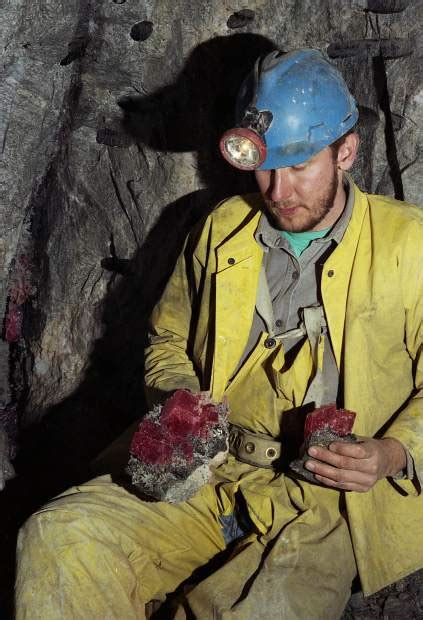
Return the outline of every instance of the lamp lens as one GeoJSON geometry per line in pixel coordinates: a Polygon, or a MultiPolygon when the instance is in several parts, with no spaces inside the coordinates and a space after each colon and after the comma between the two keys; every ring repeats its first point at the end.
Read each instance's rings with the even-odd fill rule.
{"type": "Polygon", "coordinates": [[[247,168],[254,168],[258,166],[260,162],[260,152],[257,146],[253,141],[246,137],[237,135],[231,135],[225,141],[225,150],[228,156],[234,163],[247,168]]]}

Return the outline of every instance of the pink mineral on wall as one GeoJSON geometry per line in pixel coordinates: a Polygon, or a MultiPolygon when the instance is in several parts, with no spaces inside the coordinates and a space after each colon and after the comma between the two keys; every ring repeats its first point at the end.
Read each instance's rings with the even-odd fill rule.
{"type": "Polygon", "coordinates": [[[10,303],[5,317],[4,338],[8,343],[14,343],[19,341],[22,335],[23,313],[22,308],[14,304],[10,303]]]}
{"type": "Polygon", "coordinates": [[[4,323],[4,339],[10,343],[17,343],[22,337],[23,315],[23,305],[35,291],[32,280],[31,262],[26,254],[20,254],[15,260],[9,288],[9,301],[4,323]]]}
{"type": "Polygon", "coordinates": [[[18,305],[22,305],[35,291],[32,281],[32,268],[30,260],[25,254],[21,254],[16,260],[11,280],[11,283],[9,292],[11,303],[18,305]]]}

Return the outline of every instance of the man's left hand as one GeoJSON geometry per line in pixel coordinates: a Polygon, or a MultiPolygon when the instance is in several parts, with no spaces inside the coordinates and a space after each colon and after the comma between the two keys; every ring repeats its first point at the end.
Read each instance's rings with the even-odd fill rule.
{"type": "Polygon", "coordinates": [[[377,481],[388,476],[394,476],[406,467],[407,459],[405,450],[400,442],[392,438],[379,439],[367,438],[359,438],[359,442],[333,442],[326,448],[319,446],[313,446],[309,448],[308,455],[313,458],[306,461],[305,467],[314,474],[317,481],[327,486],[349,491],[366,492],[372,488],[377,481]]]}

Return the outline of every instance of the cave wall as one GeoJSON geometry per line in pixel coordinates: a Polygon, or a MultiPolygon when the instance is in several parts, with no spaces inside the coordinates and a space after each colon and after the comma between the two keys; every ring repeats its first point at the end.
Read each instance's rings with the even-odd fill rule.
{"type": "Polygon", "coordinates": [[[421,192],[423,97],[422,40],[422,2],[386,0],[254,0],[230,2],[211,0],[4,0],[0,4],[1,67],[0,98],[0,144],[2,148],[0,220],[0,313],[3,318],[3,338],[0,342],[0,423],[7,427],[13,443],[18,419],[23,430],[38,420],[48,420],[63,444],[76,444],[81,452],[91,439],[98,450],[143,410],[142,355],[147,317],[168,276],[187,230],[223,197],[252,188],[251,176],[231,170],[218,154],[217,138],[232,123],[235,93],[256,57],[276,47],[286,51],[302,46],[324,49],[342,70],[360,106],[362,150],[353,175],[365,190],[389,194],[422,205],[421,192]]]}

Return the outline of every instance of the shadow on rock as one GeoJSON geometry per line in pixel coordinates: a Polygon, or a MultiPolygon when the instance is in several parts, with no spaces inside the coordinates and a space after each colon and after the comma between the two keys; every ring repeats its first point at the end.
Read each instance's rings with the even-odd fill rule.
{"type": "MultiPolygon", "coordinates": [[[[18,475],[0,496],[0,501],[6,505],[13,503],[15,512],[14,522],[19,523],[31,512],[53,495],[90,477],[90,461],[133,421],[141,416],[146,409],[143,386],[143,354],[150,312],[157,301],[173,268],[187,233],[212,210],[218,201],[230,195],[254,190],[253,177],[236,171],[224,162],[218,150],[218,139],[225,129],[233,125],[236,93],[258,56],[274,49],[274,44],[266,38],[252,34],[237,34],[226,37],[219,37],[201,44],[191,54],[175,82],[148,96],[127,97],[119,101],[121,118],[117,126],[100,128],[96,139],[111,147],[134,142],[165,151],[195,151],[199,175],[203,189],[185,196],[166,207],[142,246],[134,257],[124,260],[114,255],[103,259],[102,266],[112,272],[102,310],[103,335],[94,345],[83,381],[74,393],[42,414],[39,421],[22,430],[16,467],[18,475]]],[[[50,169],[50,178],[42,197],[44,204],[51,203],[51,211],[57,210],[58,191],[54,169],[50,169]]],[[[41,234],[41,243],[48,244],[48,231],[41,234]]],[[[66,166],[66,160],[61,160],[55,167],[66,166]]]]}

